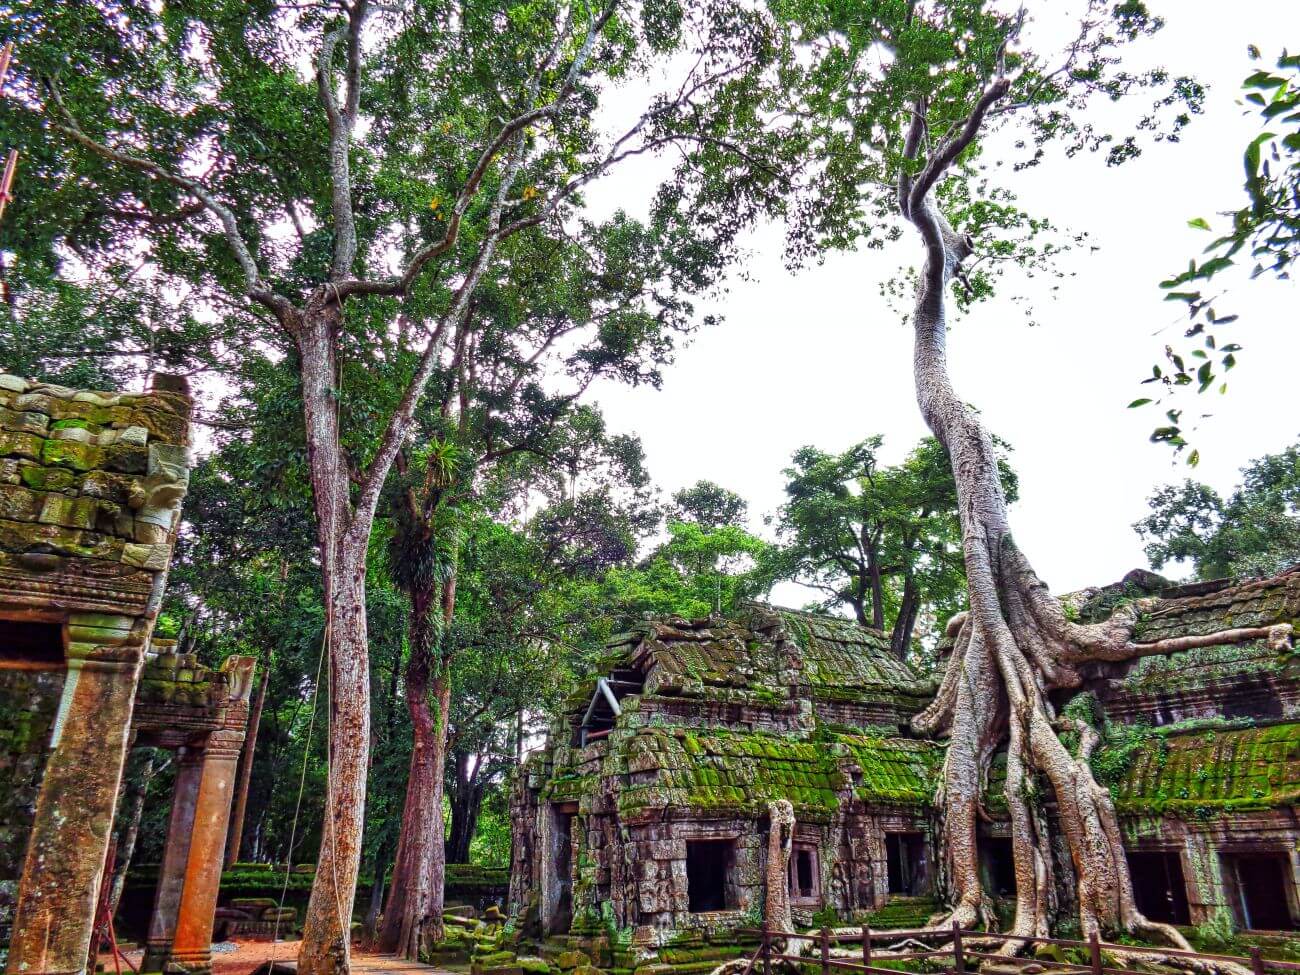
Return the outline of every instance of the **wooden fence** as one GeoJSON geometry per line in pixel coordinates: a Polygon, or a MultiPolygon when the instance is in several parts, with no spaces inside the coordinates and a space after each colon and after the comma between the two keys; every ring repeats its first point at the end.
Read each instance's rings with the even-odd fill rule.
{"type": "Polygon", "coordinates": [[[939,943],[934,948],[890,957],[889,962],[945,958],[951,962],[941,970],[946,975],[968,975],[985,959],[1012,965],[1036,965],[1058,975],[1150,975],[1144,972],[1104,964],[1103,952],[1120,956],[1136,953],[1205,962],[1233,963],[1257,975],[1291,975],[1300,971],[1300,963],[1264,959],[1259,948],[1251,948],[1249,958],[1161,948],[1150,948],[1103,943],[1095,933],[1088,941],[1047,938],[1034,938],[961,929],[955,922],[951,929],[893,930],[873,931],[864,924],[858,933],[846,933],[844,929],[796,934],[771,932],[765,924],[762,929],[739,932],[760,937],[759,947],[748,961],[742,975],[752,975],[757,966],[763,975],[771,975],[772,961],[785,961],[821,969],[821,975],[833,975],[832,970],[880,975],[899,975],[898,970],[873,965],[872,943],[908,940],[939,943]],[[980,949],[990,941],[1017,941],[1030,945],[1051,945],[1085,952],[1088,963],[1061,962],[1051,958],[1009,956],[980,949]],[[775,952],[773,941],[807,940],[819,943],[819,955],[794,955],[775,952]],[[861,961],[831,956],[831,946],[861,944],[861,961]]]}

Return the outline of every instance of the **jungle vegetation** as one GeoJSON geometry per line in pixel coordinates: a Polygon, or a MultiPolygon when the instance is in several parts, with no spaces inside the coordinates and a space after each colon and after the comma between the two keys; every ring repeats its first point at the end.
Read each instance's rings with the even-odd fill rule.
{"type": "MultiPolygon", "coordinates": [[[[1069,620],[1013,538],[1007,509],[1018,488],[1001,446],[950,381],[945,336],[971,302],[1005,300],[1017,272],[1048,272],[1071,237],[1016,202],[1016,175],[1052,153],[1100,153],[1118,167],[1154,138],[1175,139],[1202,106],[1196,80],[1127,66],[1125,48],[1163,26],[1141,3],[1079,0],[1069,41],[1041,50],[1027,36],[1025,15],[972,0],[861,3],[649,0],[504,4],[426,0],[278,3],[17,0],[6,29],[20,50],[3,108],[4,140],[22,151],[21,201],[0,226],[7,300],[0,343],[5,368],[71,384],[124,389],[154,369],[187,373],[204,392],[203,435],[162,625],[209,662],[239,651],[260,658],[259,731],[234,859],[317,862],[298,968],[305,975],[348,971],[350,905],[365,863],[380,944],[409,957],[440,931],[444,864],[478,853],[501,859],[502,776],[609,634],[646,612],[706,616],[795,578],[862,621],[889,631],[900,656],[946,623],[956,646],[937,697],[915,728],[950,738],[939,797],[950,921],[987,920],[975,845],[979,790],[994,751],[1005,745],[1020,935],[1051,930],[1052,836],[1028,788],[1040,776],[1054,792],[1079,889],[1079,926],[1183,941],[1136,910],[1110,795],[1061,736],[1091,733],[1052,712],[1048,692],[1077,685],[1081,664],[1152,652],[1131,642],[1132,609],[1088,627],[1069,620]],[[596,381],[656,386],[682,340],[713,321],[696,310],[737,268],[743,233],[768,219],[783,223],[792,267],[838,249],[881,249],[915,263],[892,287],[910,301],[917,403],[932,435],[897,467],[878,463],[879,440],[804,448],[793,457],[772,539],[752,527],[742,495],[705,481],[661,500],[634,435],[610,430],[588,394],[596,381]],[[654,153],[667,161],[645,217],[589,214],[583,192],[633,158],[654,153]],[[1112,132],[1092,110],[1112,101],[1141,106],[1112,132]],[[650,91],[641,108],[610,118],[613,91],[650,91]]],[[[1193,279],[1208,279],[1226,254],[1275,243],[1292,192],[1291,135],[1253,142],[1257,194],[1193,279]]],[[[1223,531],[1235,507],[1202,494],[1157,504],[1152,559],[1191,557],[1203,573],[1240,564],[1223,531]]],[[[1267,113],[1294,91],[1287,59],[1254,86],[1267,113]]],[[[157,825],[144,818],[138,849],[157,848],[157,825]]]]}

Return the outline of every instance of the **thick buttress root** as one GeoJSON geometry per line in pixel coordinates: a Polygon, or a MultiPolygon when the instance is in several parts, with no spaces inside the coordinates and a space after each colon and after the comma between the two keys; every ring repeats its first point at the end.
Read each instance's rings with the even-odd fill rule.
{"type": "MultiPolygon", "coordinates": [[[[1015,866],[1017,905],[1011,935],[1046,938],[1057,911],[1049,831],[1037,783],[1045,779],[1055,796],[1058,823],[1070,853],[1082,935],[1118,930],[1187,949],[1189,944],[1173,926],[1149,921],[1136,906],[1112,795],[1095,780],[1089,760],[1100,736],[1086,723],[1056,716],[1048,691],[1079,686],[1078,664],[1096,660],[1121,660],[1184,648],[1185,639],[1147,644],[1131,642],[1132,627],[1146,602],[1123,608],[1102,624],[1082,625],[1070,621],[1005,533],[1000,543],[977,568],[987,570],[984,607],[978,605],[977,587],[972,579],[972,613],[953,619],[954,651],[935,701],[913,721],[918,731],[947,734],[950,741],[936,800],[943,822],[940,843],[953,910],[940,924],[970,926],[988,921],[988,899],[979,882],[976,833],[980,796],[994,750],[1005,741],[1007,749],[1006,797],[1015,866]],[[1079,746],[1073,755],[1059,737],[1064,730],[1079,735],[1079,746]]],[[[1266,637],[1273,643],[1287,636],[1274,627],[1237,629],[1195,639],[1197,643],[1224,643],[1266,637]]],[[[1018,942],[1007,942],[1003,950],[1013,951],[1018,942]]]]}

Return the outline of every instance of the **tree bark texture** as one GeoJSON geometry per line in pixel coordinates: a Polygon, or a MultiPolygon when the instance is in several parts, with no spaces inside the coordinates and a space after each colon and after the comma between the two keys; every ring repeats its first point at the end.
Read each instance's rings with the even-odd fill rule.
{"type": "Polygon", "coordinates": [[[299,971],[304,975],[339,975],[349,970],[351,913],[360,861],[370,734],[370,687],[366,612],[366,558],[372,518],[353,518],[348,469],[339,437],[336,344],[340,323],[339,308],[322,297],[323,306],[311,305],[301,316],[296,332],[299,346],[308,453],[320,547],[327,619],[325,636],[328,656],[329,773],[320,851],[299,954],[299,971]]]}
{"type": "Polygon", "coordinates": [[[769,932],[775,934],[795,932],[790,902],[788,873],[795,823],[794,809],[790,801],[782,799],[769,802],[769,830],[765,886],[766,901],[764,915],[769,932]]]}
{"type": "Polygon", "coordinates": [[[448,718],[451,688],[447,666],[435,656],[437,612],[432,589],[422,589],[411,593],[410,651],[405,682],[406,701],[413,728],[412,754],[392,880],[379,937],[380,950],[416,960],[422,940],[438,940],[442,935],[443,890],[445,875],[443,802],[448,718]]]}
{"type": "MultiPolygon", "coordinates": [[[[1136,907],[1115,808],[1109,791],[1097,783],[1090,766],[1089,730],[1058,716],[1047,694],[1081,685],[1077,665],[1092,660],[1125,660],[1157,648],[1129,642],[1141,605],[1124,606],[1102,624],[1084,625],[1071,622],[1012,540],[994,445],[978,416],[953,389],[947,368],[945,288],[973,244],[954,233],[928,191],[943,171],[933,172],[930,164],[910,187],[906,178],[900,183],[900,209],[921,233],[927,252],[914,310],[914,374],[918,403],[926,423],[948,452],[956,485],[970,608],[949,624],[955,647],[935,701],[913,721],[917,731],[948,734],[949,742],[936,801],[942,820],[939,842],[952,913],[942,924],[992,922],[991,911],[978,877],[977,829],[982,790],[994,752],[1005,744],[1007,755],[1006,795],[1014,856],[1017,898],[1013,935],[1047,937],[1058,913],[1049,829],[1058,824],[1069,850],[1082,938],[1105,929],[1157,938],[1184,949],[1188,944],[1172,926],[1150,922],[1136,907]],[[1056,798],[1057,824],[1047,820],[1038,783],[1045,782],[1056,798]],[[1074,755],[1061,741],[1063,729],[1081,733],[1084,741],[1074,755]]],[[[985,95],[963,132],[967,144],[978,129],[984,111],[1006,91],[1005,82],[996,82],[985,95]]],[[[914,157],[921,140],[915,122],[907,153],[914,157]]],[[[948,158],[955,159],[963,145],[956,145],[948,158]]]]}

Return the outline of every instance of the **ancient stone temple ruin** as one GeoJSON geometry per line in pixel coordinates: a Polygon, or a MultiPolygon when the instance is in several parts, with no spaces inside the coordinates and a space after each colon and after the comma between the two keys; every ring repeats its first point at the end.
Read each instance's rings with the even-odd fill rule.
{"type": "Polygon", "coordinates": [[[152,638],[188,482],[190,401],[184,382],[156,376],[149,392],[139,394],[86,392],[0,375],[0,951],[7,949],[6,972],[34,975],[85,972],[124,761],[132,744],[168,747],[181,751],[167,850],[145,970],[161,970],[166,962],[192,971],[208,968],[213,916],[235,765],[246,722],[252,660],[233,657],[214,673],[152,638]]]}
{"type": "MultiPolygon", "coordinates": [[[[862,921],[892,902],[913,911],[936,893],[933,800],[944,745],[912,735],[908,722],[935,690],[889,652],[885,636],[838,618],[751,605],[730,619],[650,621],[615,639],[597,674],[579,691],[543,749],[530,756],[514,784],[511,905],[539,935],[589,935],[623,930],[639,945],[681,944],[683,935],[755,926],[762,916],[771,800],[788,799],[796,813],[788,867],[788,889],[795,922],[862,921]]],[[[1071,612],[1085,620],[1103,619],[1119,601],[1157,595],[1161,600],[1141,617],[1135,639],[1142,642],[1248,627],[1274,627],[1271,637],[1092,667],[1074,698],[1055,701],[1107,727],[1107,743],[1094,757],[1094,768],[1116,796],[1140,907],[1151,919],[1256,930],[1300,927],[1300,815],[1300,662],[1293,656],[1290,629],[1300,618],[1300,569],[1270,579],[1177,586],[1149,573],[1133,572],[1123,583],[1071,597],[1071,612]]],[[[979,840],[983,884],[996,897],[1014,894],[1014,878],[1000,771],[994,763],[979,840]]],[[[1073,891],[1057,892],[1067,917],[1073,891]]],[[[1057,878],[1072,876],[1061,862],[1057,878]]]]}
{"type": "Polygon", "coordinates": [[[547,934],[603,923],[657,932],[758,921],[764,881],[768,802],[788,798],[796,813],[789,877],[793,915],[806,923],[826,904],[846,914],[879,906],[888,896],[929,890],[928,806],[941,753],[938,745],[911,736],[907,725],[934,689],[891,653],[883,635],[842,619],[751,605],[734,619],[652,621],[615,640],[603,673],[583,688],[545,750],[532,756],[515,787],[513,818],[516,827],[511,897],[515,910],[534,910],[547,934]]]}

